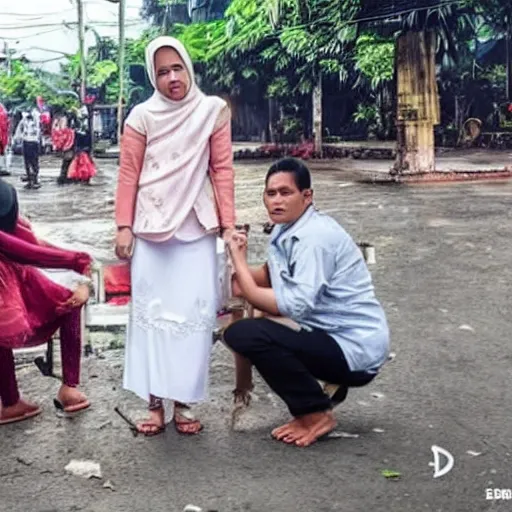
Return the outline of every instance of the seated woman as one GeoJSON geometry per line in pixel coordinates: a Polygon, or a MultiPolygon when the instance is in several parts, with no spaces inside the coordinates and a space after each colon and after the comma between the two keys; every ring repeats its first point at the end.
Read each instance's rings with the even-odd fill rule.
{"type": "Polygon", "coordinates": [[[79,383],[81,344],[80,316],[82,307],[88,299],[89,292],[86,275],[92,261],[88,254],[54,248],[36,238],[27,222],[19,218],[17,196],[14,188],[0,179],[0,403],[0,425],[24,420],[38,415],[42,410],[39,406],[24,400],[20,396],[15,375],[13,349],[35,346],[46,343],[59,328],[62,360],[63,383],[54,404],[68,413],[77,412],[87,408],[90,404],[85,395],[76,389],[79,383]],[[74,272],[75,279],[66,286],[57,283],[40,269],[67,269],[74,272]]]}

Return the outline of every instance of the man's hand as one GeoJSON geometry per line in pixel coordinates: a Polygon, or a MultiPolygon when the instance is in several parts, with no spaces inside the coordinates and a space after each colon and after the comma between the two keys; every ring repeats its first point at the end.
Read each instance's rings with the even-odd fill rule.
{"type": "Polygon", "coordinates": [[[122,227],[124,228],[119,229],[116,236],[116,254],[118,258],[124,260],[128,260],[131,258],[133,249],[134,237],[131,228],[127,227],[122,227]]]}
{"type": "Polygon", "coordinates": [[[70,298],[58,308],[59,312],[65,312],[71,309],[80,308],[88,301],[89,297],[89,287],[85,284],[81,284],[76,290],[70,298]]]}
{"type": "Polygon", "coordinates": [[[242,257],[246,260],[248,244],[247,235],[242,232],[238,232],[234,231],[229,238],[226,239],[227,244],[232,257],[233,258],[242,257]]]}

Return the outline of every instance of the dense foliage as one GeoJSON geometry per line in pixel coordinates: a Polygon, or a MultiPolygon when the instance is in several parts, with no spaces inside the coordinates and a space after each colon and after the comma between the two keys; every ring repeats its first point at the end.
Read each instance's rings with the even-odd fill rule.
{"type": "MultiPolygon", "coordinates": [[[[358,18],[363,0],[214,0],[195,3],[205,6],[205,21],[190,23],[186,0],[144,0],[142,14],[153,26],[139,38],[127,41],[125,74],[129,80],[124,102],[131,104],[144,96],[142,83],[134,83],[129,78],[130,67],[144,64],[144,47],[157,34],[168,33],[182,40],[191,53],[203,89],[226,96],[268,116],[276,129],[284,136],[298,138],[311,132],[311,93],[320,85],[324,93],[324,132],[342,136],[351,131],[365,135],[369,132],[381,137],[393,136],[395,40],[403,30],[434,30],[438,37],[439,86],[443,113],[442,130],[457,132],[464,120],[471,116],[479,117],[485,122],[496,125],[496,106],[506,101],[506,68],[504,38],[512,19],[512,0],[469,0],[444,4],[436,8],[413,10],[405,14],[398,23],[362,22],[358,18]],[[217,15],[228,4],[222,19],[217,15]]],[[[32,101],[38,94],[48,98],[49,103],[59,105],[76,102],[76,96],[61,91],[77,90],[79,71],[78,55],[69,58],[58,77],[45,74],[20,61],[13,61],[11,76],[0,70],[0,99],[32,101]]],[[[118,48],[115,40],[97,36],[97,45],[89,51],[87,63],[88,86],[97,88],[102,102],[116,102],[119,89],[118,48]]]]}

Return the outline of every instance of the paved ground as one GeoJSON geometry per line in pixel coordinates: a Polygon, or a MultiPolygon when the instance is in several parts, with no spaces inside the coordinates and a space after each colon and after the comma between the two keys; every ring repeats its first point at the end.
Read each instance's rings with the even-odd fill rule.
{"type": "MultiPolygon", "coordinates": [[[[269,429],[288,418],[285,409],[263,384],[258,383],[254,408],[235,433],[228,426],[233,373],[231,359],[226,350],[217,345],[212,364],[211,400],[200,408],[207,429],[196,439],[181,438],[172,430],[155,439],[134,438],[112,409],[119,404],[133,417],[142,414],[141,403],[121,390],[122,350],[110,350],[83,360],[83,385],[95,407],[75,421],[57,417],[50,404],[59,383],[38,376],[32,366],[19,370],[23,393],[43,403],[44,415],[31,422],[3,428],[0,437],[0,511],[88,511],[181,511],[188,502],[215,511],[340,512],[509,511],[512,503],[486,501],[486,488],[512,488],[511,454],[512,422],[510,325],[512,224],[512,183],[445,185],[441,187],[378,187],[353,184],[353,173],[337,170],[335,163],[313,163],[317,205],[332,214],[359,240],[375,244],[378,264],[372,269],[378,294],[387,312],[392,333],[392,349],[398,356],[372,385],[350,393],[347,402],[337,410],[339,430],[359,437],[331,439],[304,450],[278,444],[269,438],[269,429]],[[92,459],[102,464],[103,480],[85,480],[65,474],[64,469],[71,459],[92,459]],[[433,479],[431,445],[441,445],[455,457],[454,469],[444,477],[433,479]],[[401,473],[400,480],[388,480],[380,473],[387,468],[401,473]],[[110,479],[116,491],[102,487],[110,479]]],[[[111,257],[114,166],[105,162],[96,186],[59,189],[53,184],[54,164],[48,163],[41,191],[20,191],[21,202],[39,230],[54,241],[88,248],[98,257],[111,257]]],[[[259,200],[266,163],[237,165],[237,198],[241,221],[249,221],[255,226],[266,219],[259,200]]],[[[261,260],[265,239],[261,233],[252,234],[252,260],[261,260]]],[[[114,333],[94,336],[95,343],[117,342],[114,333]]]]}

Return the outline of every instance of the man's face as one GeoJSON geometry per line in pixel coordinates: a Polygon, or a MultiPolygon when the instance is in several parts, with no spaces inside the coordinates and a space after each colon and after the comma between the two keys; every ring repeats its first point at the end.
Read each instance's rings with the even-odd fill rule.
{"type": "Polygon", "coordinates": [[[190,87],[190,77],[183,61],[177,51],[169,47],[162,47],[155,53],[155,64],[156,84],[159,92],[171,100],[178,101],[184,99],[190,87]]]}
{"type": "Polygon", "coordinates": [[[264,194],[264,203],[269,214],[270,219],[276,224],[282,224],[295,222],[304,212],[312,202],[312,190],[308,189],[300,191],[295,183],[293,173],[289,172],[277,172],[270,177],[267,183],[264,194]]]}

